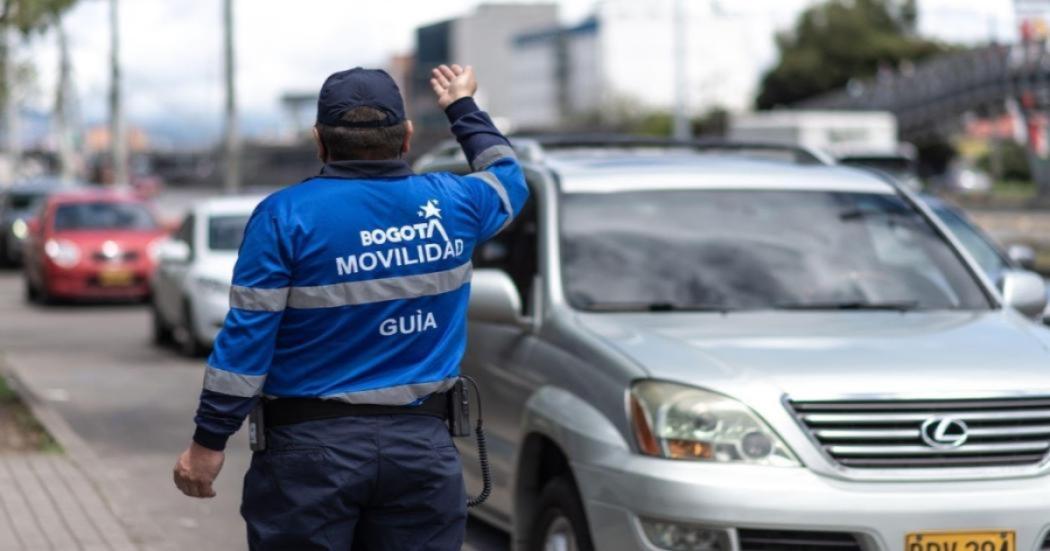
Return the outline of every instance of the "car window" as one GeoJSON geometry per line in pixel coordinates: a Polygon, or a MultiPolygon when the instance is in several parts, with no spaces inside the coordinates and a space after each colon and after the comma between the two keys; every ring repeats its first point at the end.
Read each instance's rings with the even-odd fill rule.
{"type": "Polygon", "coordinates": [[[1008,268],[1007,262],[994,245],[970,222],[951,209],[941,206],[936,206],[931,208],[952,233],[967,250],[985,273],[994,281],[1001,275],[1002,271],[1008,268]]]}
{"type": "Polygon", "coordinates": [[[6,204],[7,209],[15,211],[31,211],[37,206],[40,200],[44,198],[44,194],[38,193],[11,192],[7,197],[6,204]]]}
{"type": "Polygon", "coordinates": [[[887,304],[902,304],[925,309],[982,309],[991,306],[981,287],[953,249],[921,213],[899,195],[821,191],[725,190],[659,190],[565,195],[561,204],[563,280],[569,300],[576,308],[603,310],[636,309],[640,305],[654,309],[766,309],[887,304]]]}
{"type": "Polygon", "coordinates": [[[538,269],[538,228],[537,211],[533,192],[529,198],[519,215],[508,227],[491,239],[476,248],[472,261],[475,268],[487,268],[504,270],[514,282],[519,294],[526,314],[532,311],[532,289],[538,269]]]}
{"type": "Polygon", "coordinates": [[[235,252],[239,249],[249,217],[248,215],[216,215],[210,217],[208,221],[208,248],[215,251],[230,251],[235,252]]]}
{"type": "Polygon", "coordinates": [[[55,210],[53,221],[54,231],[89,230],[152,230],[157,229],[158,225],[152,214],[145,206],[135,203],[107,202],[84,202],[78,203],[61,204],[55,210]]]}

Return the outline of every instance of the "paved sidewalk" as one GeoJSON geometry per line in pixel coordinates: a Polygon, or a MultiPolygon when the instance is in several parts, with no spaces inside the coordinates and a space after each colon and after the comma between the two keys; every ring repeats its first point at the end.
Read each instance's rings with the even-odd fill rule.
{"type": "Polygon", "coordinates": [[[80,469],[64,455],[44,453],[0,455],[0,551],[54,550],[119,551],[135,549],[120,522],[105,500],[80,469]]]}

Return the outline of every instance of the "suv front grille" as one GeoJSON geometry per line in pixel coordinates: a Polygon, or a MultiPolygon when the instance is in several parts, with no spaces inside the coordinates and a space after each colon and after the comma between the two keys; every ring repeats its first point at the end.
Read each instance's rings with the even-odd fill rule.
{"type": "Polygon", "coordinates": [[[743,551],[860,551],[861,547],[855,536],[847,533],[807,531],[780,530],[738,529],[739,549],[743,551]]]}
{"type": "Polygon", "coordinates": [[[829,401],[790,401],[789,405],[801,423],[828,456],[845,467],[861,469],[955,468],[1032,466],[1041,463],[1050,448],[1050,397],[1030,398],[945,400],[829,401]],[[947,430],[938,436],[937,428],[943,421],[947,430]],[[966,438],[958,445],[961,435],[966,438]]]}

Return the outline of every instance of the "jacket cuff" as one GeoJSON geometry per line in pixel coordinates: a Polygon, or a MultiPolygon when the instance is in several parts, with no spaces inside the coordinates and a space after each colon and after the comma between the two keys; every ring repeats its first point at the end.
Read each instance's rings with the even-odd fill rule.
{"type": "Polygon", "coordinates": [[[216,451],[223,451],[225,448],[230,435],[216,433],[203,428],[198,425],[193,436],[193,441],[206,448],[216,451]]]}
{"type": "Polygon", "coordinates": [[[468,96],[455,101],[445,108],[445,113],[450,123],[454,123],[464,116],[474,112],[481,111],[473,98],[468,96]]]}

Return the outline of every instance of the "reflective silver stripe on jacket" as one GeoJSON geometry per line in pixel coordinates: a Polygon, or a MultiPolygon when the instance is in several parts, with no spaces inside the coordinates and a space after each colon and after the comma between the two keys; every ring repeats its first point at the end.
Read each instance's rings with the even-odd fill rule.
{"type": "Polygon", "coordinates": [[[279,312],[285,309],[288,299],[289,288],[280,288],[274,289],[246,287],[233,285],[230,292],[230,307],[245,310],[279,312]]]}
{"type": "Polygon", "coordinates": [[[266,375],[249,375],[239,374],[209,366],[205,368],[203,389],[237,397],[252,397],[260,394],[266,379],[266,375]]]}
{"type": "Polygon", "coordinates": [[[508,215],[506,220],[500,230],[504,229],[513,221],[514,213],[513,208],[506,190],[503,185],[495,175],[490,172],[484,171],[469,174],[468,177],[475,177],[483,181],[495,190],[501,201],[504,209],[508,215]]]}
{"type": "Polygon", "coordinates": [[[370,390],[342,393],[333,395],[323,396],[322,398],[350,403],[359,404],[390,405],[395,406],[406,405],[434,393],[446,391],[454,384],[456,377],[431,382],[410,384],[370,390]]]}
{"type": "Polygon", "coordinates": [[[512,147],[505,145],[495,145],[484,150],[476,156],[471,164],[473,171],[483,171],[497,161],[504,158],[517,159],[516,155],[512,147]]]}
{"type": "Polygon", "coordinates": [[[444,293],[458,289],[471,280],[473,265],[469,262],[450,270],[406,276],[305,287],[292,287],[288,299],[288,307],[301,309],[310,308],[323,308],[372,303],[400,299],[408,299],[444,293]]]}

